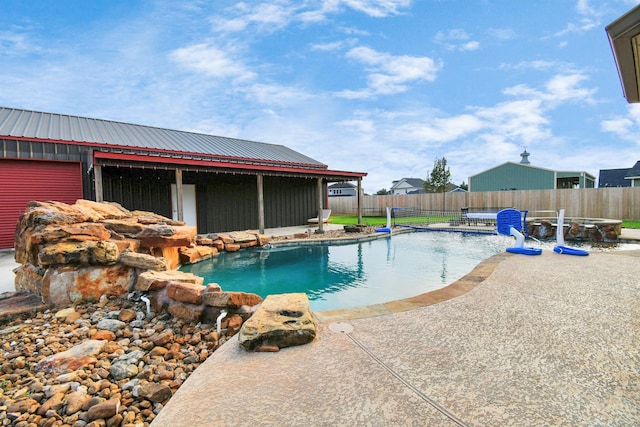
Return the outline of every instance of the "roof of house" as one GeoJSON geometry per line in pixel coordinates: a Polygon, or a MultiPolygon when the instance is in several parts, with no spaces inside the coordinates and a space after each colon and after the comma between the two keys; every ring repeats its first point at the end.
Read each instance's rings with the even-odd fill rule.
{"type": "Polygon", "coordinates": [[[637,161],[635,165],[632,168],[628,169],[626,174],[625,175],[625,179],[640,178],[640,161],[637,161]]]}
{"type": "Polygon", "coordinates": [[[598,185],[600,187],[623,187],[630,186],[630,180],[625,180],[625,176],[629,171],[628,167],[623,169],[616,169],[600,170],[599,174],[598,185]]]}
{"type": "Polygon", "coordinates": [[[418,188],[422,188],[424,183],[423,179],[417,178],[403,178],[401,179],[393,182],[392,188],[394,188],[398,187],[401,183],[405,182],[411,186],[412,187],[418,188]]]}
{"type": "Polygon", "coordinates": [[[343,188],[352,189],[356,188],[356,185],[352,184],[348,182],[339,182],[328,186],[328,188],[333,189],[339,189],[343,188]]]}
{"type": "Polygon", "coordinates": [[[178,154],[208,155],[218,158],[237,158],[264,161],[277,164],[293,164],[309,168],[326,169],[327,165],[284,146],[246,140],[216,136],[193,132],[183,131],[104,120],[67,115],[0,107],[0,137],[55,142],[73,142],[90,145],[113,147],[124,147],[178,154]]]}
{"type": "Polygon", "coordinates": [[[631,186],[631,179],[640,179],[640,161],[637,161],[632,168],[606,169],[600,170],[598,185],[600,187],[627,187],[631,186]]]}

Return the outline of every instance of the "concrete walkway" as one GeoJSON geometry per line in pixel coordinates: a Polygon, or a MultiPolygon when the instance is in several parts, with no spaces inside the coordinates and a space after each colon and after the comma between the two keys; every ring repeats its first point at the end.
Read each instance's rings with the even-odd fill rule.
{"type": "Polygon", "coordinates": [[[573,257],[546,251],[538,257],[501,254],[482,264],[466,278],[471,291],[440,303],[383,315],[344,320],[334,313],[321,323],[319,336],[311,344],[282,350],[278,353],[250,353],[242,350],[234,338],[221,347],[187,380],[154,421],[151,426],[400,426],[530,426],[534,425],[609,426],[640,426],[640,251],[592,253],[587,257],[573,257]]]}
{"type": "Polygon", "coordinates": [[[20,265],[15,262],[14,256],[15,252],[11,249],[12,250],[0,250],[0,293],[7,292],[15,292],[15,284],[14,286],[15,275],[12,270],[16,268],[20,265]]]}

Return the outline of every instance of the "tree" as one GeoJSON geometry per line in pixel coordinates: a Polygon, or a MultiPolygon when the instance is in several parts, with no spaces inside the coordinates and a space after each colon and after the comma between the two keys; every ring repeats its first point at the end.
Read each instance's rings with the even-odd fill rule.
{"type": "Polygon", "coordinates": [[[462,182],[459,186],[460,188],[468,191],[468,186],[463,180],[462,182]]]}
{"type": "Polygon", "coordinates": [[[388,189],[387,191],[384,187],[383,189],[377,191],[376,195],[387,195],[389,194],[388,189]]]}
{"type": "Polygon", "coordinates": [[[430,193],[445,192],[448,184],[450,183],[451,174],[447,164],[446,157],[441,159],[435,159],[434,166],[430,173],[427,177],[424,184],[424,192],[430,193]]]}

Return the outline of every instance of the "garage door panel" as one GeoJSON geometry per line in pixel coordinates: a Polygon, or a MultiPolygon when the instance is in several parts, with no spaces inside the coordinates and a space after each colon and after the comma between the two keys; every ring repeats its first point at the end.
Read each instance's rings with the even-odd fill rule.
{"type": "Polygon", "coordinates": [[[82,177],[81,166],[79,162],[55,162],[24,160],[10,160],[0,159],[0,249],[13,247],[14,241],[15,228],[19,217],[24,211],[28,202],[35,200],[43,201],[52,200],[73,204],[78,199],[82,198],[82,177]]]}

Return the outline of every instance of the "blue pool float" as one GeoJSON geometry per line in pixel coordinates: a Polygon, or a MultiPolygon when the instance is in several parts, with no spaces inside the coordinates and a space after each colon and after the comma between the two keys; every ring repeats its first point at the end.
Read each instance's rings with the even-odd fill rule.
{"type": "Polygon", "coordinates": [[[512,253],[528,255],[539,255],[543,252],[541,248],[527,247],[522,246],[524,247],[510,247],[506,249],[507,252],[512,253]]]}
{"type": "Polygon", "coordinates": [[[506,249],[506,252],[527,255],[540,255],[542,252],[542,248],[524,247],[524,235],[520,232],[522,229],[522,215],[520,211],[515,209],[504,209],[496,214],[497,230],[500,234],[514,236],[516,239],[515,245],[506,249]]]}
{"type": "Polygon", "coordinates": [[[559,254],[563,254],[579,256],[585,256],[590,255],[588,251],[575,248],[566,246],[558,245],[553,248],[553,251],[559,254]]]}
{"type": "Polygon", "coordinates": [[[578,256],[588,256],[589,252],[585,250],[569,247],[564,245],[564,232],[563,228],[564,220],[564,209],[560,209],[558,215],[557,225],[556,232],[556,237],[557,245],[553,249],[554,253],[562,254],[578,256]]]}

